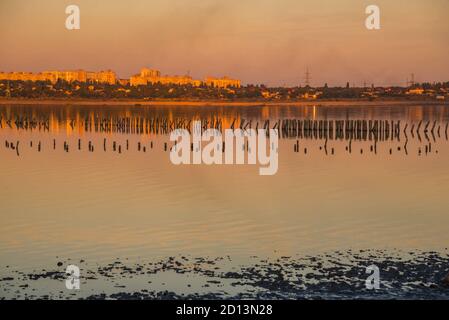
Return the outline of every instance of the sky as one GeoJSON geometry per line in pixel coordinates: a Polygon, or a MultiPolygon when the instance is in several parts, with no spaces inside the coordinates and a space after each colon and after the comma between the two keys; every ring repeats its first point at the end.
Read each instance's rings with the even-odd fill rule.
{"type": "Polygon", "coordinates": [[[176,75],[189,74],[198,80],[208,76],[228,76],[239,79],[244,83],[291,86],[305,84],[304,74],[307,67],[311,74],[311,84],[317,86],[327,83],[331,86],[347,84],[404,85],[408,76],[414,72],[416,81],[449,81],[449,0],[202,0],[30,0],[26,1],[0,0],[0,71],[31,71],[84,69],[93,71],[112,69],[123,79],[135,74],[144,66],[161,70],[162,74],[176,75]],[[380,7],[380,30],[368,30],[365,26],[365,8],[372,3],[380,7]],[[67,30],[65,7],[74,4],[80,6],[81,30],[67,30]]]}

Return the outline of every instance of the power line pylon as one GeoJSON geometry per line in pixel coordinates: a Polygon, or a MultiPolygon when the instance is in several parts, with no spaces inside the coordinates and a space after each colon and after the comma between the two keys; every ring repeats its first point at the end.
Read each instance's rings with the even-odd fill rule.
{"type": "Polygon", "coordinates": [[[410,77],[411,76],[410,81],[410,85],[412,88],[415,84],[415,77],[414,73],[411,73],[410,77]]]}
{"type": "Polygon", "coordinates": [[[306,87],[310,87],[311,73],[310,74],[309,70],[307,66],[304,79],[305,81],[305,85],[306,87]]]}

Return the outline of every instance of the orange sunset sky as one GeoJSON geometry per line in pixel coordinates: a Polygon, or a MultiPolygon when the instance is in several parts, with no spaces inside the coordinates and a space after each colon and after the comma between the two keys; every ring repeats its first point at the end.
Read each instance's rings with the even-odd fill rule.
{"type": "Polygon", "coordinates": [[[304,84],[304,73],[307,65],[312,73],[312,85],[344,85],[348,81],[356,85],[366,82],[378,85],[404,85],[407,77],[413,72],[417,81],[449,81],[449,0],[246,0],[98,0],[30,0],[26,1],[0,0],[0,71],[39,71],[60,69],[113,70],[123,79],[137,73],[141,67],[146,66],[161,70],[163,74],[185,74],[189,71],[194,78],[226,75],[240,79],[245,83],[263,83],[269,85],[291,85],[304,84]],[[377,4],[381,10],[381,31],[370,31],[365,28],[365,6],[377,4]],[[65,27],[65,7],[71,4],[79,5],[81,13],[81,29],[69,31],[65,27]]]}

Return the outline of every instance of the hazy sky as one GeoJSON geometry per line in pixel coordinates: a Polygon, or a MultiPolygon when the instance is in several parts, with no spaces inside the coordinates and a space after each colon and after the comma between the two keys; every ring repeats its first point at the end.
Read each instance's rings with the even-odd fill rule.
{"type": "Polygon", "coordinates": [[[397,84],[404,85],[407,76],[414,71],[416,81],[449,81],[449,0],[187,0],[68,0],[0,0],[0,71],[39,71],[55,69],[86,69],[90,70],[113,69],[122,79],[138,72],[142,66],[160,69],[163,74],[185,74],[188,70],[194,78],[228,75],[240,79],[245,83],[264,83],[270,85],[291,85],[304,84],[304,72],[307,65],[312,75],[312,84],[344,85],[347,81],[359,85],[364,81],[381,85],[397,84]],[[381,31],[370,31],[365,28],[365,6],[376,3],[381,9],[381,31]],[[81,29],[69,31],[65,27],[65,7],[71,4],[79,5],[81,13],[81,29]]]}

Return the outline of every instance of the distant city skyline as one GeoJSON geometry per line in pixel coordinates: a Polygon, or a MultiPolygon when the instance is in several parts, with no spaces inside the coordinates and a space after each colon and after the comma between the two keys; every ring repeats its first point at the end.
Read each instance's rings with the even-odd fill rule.
{"type": "MultiPolygon", "coordinates": [[[[128,78],[120,77],[115,71],[110,69],[97,71],[88,70],[84,70],[80,68],[68,70],[48,70],[36,72],[24,71],[18,71],[4,72],[0,70],[0,81],[4,80],[15,81],[49,81],[53,84],[59,80],[63,80],[70,83],[76,82],[107,83],[111,85],[115,84],[136,86],[160,83],[164,85],[174,84],[179,85],[191,85],[196,88],[203,85],[220,88],[235,87],[239,88],[243,85],[239,79],[235,79],[226,75],[218,77],[214,77],[208,76],[201,80],[192,78],[189,74],[179,75],[171,75],[163,74],[160,70],[143,67],[139,72],[128,78]]],[[[386,88],[399,87],[405,88],[408,87],[424,86],[427,84],[445,84],[449,83],[449,78],[445,81],[434,81],[422,82],[416,81],[414,73],[409,76],[403,84],[384,85],[364,82],[359,84],[348,81],[343,85],[329,86],[328,82],[318,85],[311,85],[311,74],[307,67],[304,77],[304,83],[300,83],[291,85],[283,85],[271,86],[272,88],[279,87],[289,88],[298,87],[309,87],[313,88],[332,87],[344,87],[359,88],[382,87],[386,88]]]]}
{"type": "Polygon", "coordinates": [[[188,75],[162,75],[160,70],[143,67],[139,73],[135,74],[129,78],[120,78],[113,70],[91,71],[87,71],[82,69],[66,70],[48,70],[40,72],[15,71],[11,72],[2,72],[0,69],[0,80],[15,81],[50,81],[53,85],[60,80],[68,82],[76,82],[107,83],[113,85],[118,83],[122,85],[129,85],[134,86],[161,83],[162,84],[190,85],[197,87],[204,85],[218,88],[237,87],[241,87],[241,81],[237,79],[233,79],[227,76],[217,77],[207,77],[203,80],[195,79],[188,75]]]}
{"type": "Polygon", "coordinates": [[[39,72],[46,70],[114,70],[120,78],[129,78],[143,66],[162,70],[168,74],[189,75],[199,80],[211,75],[227,75],[241,80],[242,84],[265,84],[271,86],[286,86],[305,85],[306,69],[310,72],[309,81],[312,86],[345,86],[347,82],[359,86],[363,84],[381,86],[395,85],[404,86],[413,73],[415,82],[441,82],[449,80],[449,22],[448,18],[449,2],[445,0],[375,1],[381,10],[381,30],[368,30],[364,27],[365,9],[372,2],[355,0],[340,1],[284,0],[239,1],[199,0],[188,2],[180,0],[128,1],[78,1],[32,0],[25,2],[2,0],[0,4],[0,72],[20,71],[39,72]],[[77,4],[81,11],[81,29],[69,31],[64,26],[66,5],[77,4]]]}

